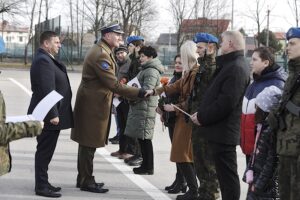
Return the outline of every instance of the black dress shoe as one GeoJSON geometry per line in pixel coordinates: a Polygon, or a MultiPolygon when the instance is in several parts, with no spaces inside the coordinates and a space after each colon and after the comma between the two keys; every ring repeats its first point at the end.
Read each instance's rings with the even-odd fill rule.
{"type": "Polygon", "coordinates": [[[141,167],[137,167],[139,168],[133,168],[133,172],[136,174],[145,175],[153,175],[154,174],[154,170],[152,169],[145,169],[141,167]]]}
{"type": "Polygon", "coordinates": [[[48,186],[49,189],[55,192],[57,192],[61,191],[61,187],[56,187],[52,185],[49,183],[48,186]]]}
{"type": "Polygon", "coordinates": [[[81,186],[80,189],[80,190],[85,191],[97,193],[105,193],[109,191],[108,189],[105,189],[101,187],[95,183],[85,186],[81,186]]]}
{"type": "MultiPolygon", "coordinates": [[[[98,187],[102,188],[104,185],[104,183],[102,182],[98,183],[95,183],[99,186],[98,187]]],[[[78,188],[80,188],[80,185],[78,181],[76,184],[77,189],[78,188]]]]}
{"type": "Polygon", "coordinates": [[[136,159],[132,160],[127,163],[129,166],[138,166],[142,164],[143,160],[143,158],[141,157],[137,157],[136,159]]]}
{"type": "Polygon", "coordinates": [[[57,198],[61,197],[61,194],[60,193],[56,193],[52,190],[47,187],[46,187],[42,189],[36,189],[35,191],[36,195],[47,197],[57,198]]]}
{"type": "Polygon", "coordinates": [[[168,190],[168,193],[172,194],[176,194],[180,192],[185,193],[187,190],[187,183],[176,183],[174,187],[168,190]]]}
{"type": "Polygon", "coordinates": [[[137,158],[141,158],[142,157],[138,155],[134,155],[134,156],[124,159],[124,162],[127,163],[137,159],[137,158]]]}

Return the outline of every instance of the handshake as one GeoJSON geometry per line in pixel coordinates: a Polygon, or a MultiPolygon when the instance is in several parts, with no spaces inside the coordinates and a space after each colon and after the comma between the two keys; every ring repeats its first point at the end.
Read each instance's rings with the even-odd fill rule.
{"type": "Polygon", "coordinates": [[[154,89],[150,90],[146,90],[142,88],[139,90],[138,97],[141,98],[146,98],[152,96],[156,95],[155,94],[155,90],[154,89]]]}

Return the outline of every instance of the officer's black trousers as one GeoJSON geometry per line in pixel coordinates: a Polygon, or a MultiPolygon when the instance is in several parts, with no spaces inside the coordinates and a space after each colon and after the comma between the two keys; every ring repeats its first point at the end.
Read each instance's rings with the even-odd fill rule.
{"type": "Polygon", "coordinates": [[[48,181],[48,167],[54,153],[59,135],[60,131],[61,130],[44,130],[43,128],[41,135],[37,136],[37,149],[35,155],[35,188],[38,189],[42,189],[48,186],[49,182],[48,181]]]}
{"type": "Polygon", "coordinates": [[[214,162],[215,162],[217,176],[219,181],[222,196],[222,200],[239,200],[240,196],[240,185],[239,178],[237,170],[237,163],[236,146],[234,145],[230,145],[211,142],[210,141],[208,147],[212,148],[214,162]]]}
{"type": "Polygon", "coordinates": [[[77,182],[81,187],[84,187],[91,184],[95,183],[95,180],[93,174],[93,164],[94,156],[96,149],[97,148],[83,146],[79,144],[78,150],[77,169],[78,169],[77,182]]]}
{"type": "Polygon", "coordinates": [[[140,145],[141,151],[142,156],[143,160],[141,167],[145,169],[150,170],[154,169],[154,162],[153,149],[152,140],[148,139],[138,139],[140,145]]]}

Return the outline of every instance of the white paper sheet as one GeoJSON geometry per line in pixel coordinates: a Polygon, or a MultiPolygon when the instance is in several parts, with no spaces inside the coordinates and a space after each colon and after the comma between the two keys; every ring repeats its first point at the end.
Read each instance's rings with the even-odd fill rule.
{"type": "Polygon", "coordinates": [[[134,78],[127,83],[127,85],[134,87],[141,88],[141,86],[139,82],[137,77],[134,78]]]}
{"type": "Polygon", "coordinates": [[[119,107],[117,106],[122,102],[116,97],[114,97],[113,100],[113,104],[115,107],[119,107]]]}
{"type": "Polygon", "coordinates": [[[45,117],[52,107],[59,101],[64,97],[54,90],[51,92],[42,99],[37,105],[33,111],[34,112],[30,115],[16,116],[8,116],[6,119],[6,123],[9,122],[21,122],[25,121],[34,120],[43,121],[45,117]]]}

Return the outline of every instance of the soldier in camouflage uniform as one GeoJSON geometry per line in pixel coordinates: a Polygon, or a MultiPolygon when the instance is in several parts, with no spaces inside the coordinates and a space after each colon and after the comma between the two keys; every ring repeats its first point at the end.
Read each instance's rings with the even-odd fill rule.
{"type": "MultiPolygon", "coordinates": [[[[190,113],[195,113],[202,99],[203,95],[206,90],[216,68],[215,61],[215,55],[216,57],[218,39],[214,36],[210,34],[206,33],[197,33],[195,36],[194,41],[197,45],[197,52],[199,55],[198,61],[200,65],[199,71],[197,75],[195,80],[193,92],[190,97],[189,101],[190,113]]],[[[214,200],[219,196],[218,192],[218,188],[219,188],[215,169],[214,164],[211,158],[211,155],[207,146],[207,141],[199,133],[199,126],[193,123],[192,136],[194,163],[196,171],[197,176],[200,182],[199,193],[199,199],[204,200],[214,200]]]]}
{"type": "Polygon", "coordinates": [[[288,66],[289,76],[286,82],[280,106],[277,111],[269,115],[269,122],[271,126],[277,130],[277,152],[279,155],[279,185],[280,199],[285,200],[294,200],[299,199],[300,193],[300,121],[300,86],[299,88],[300,80],[299,76],[300,72],[300,28],[290,28],[286,35],[287,41],[288,39],[287,54],[289,59],[288,66]]]}
{"type": "Polygon", "coordinates": [[[32,121],[13,123],[5,123],[6,117],[5,103],[1,91],[0,92],[0,176],[1,176],[11,171],[11,157],[9,149],[9,142],[15,140],[26,137],[32,137],[37,135],[41,133],[42,129],[42,123],[37,121],[32,121]]]}

